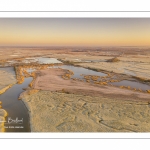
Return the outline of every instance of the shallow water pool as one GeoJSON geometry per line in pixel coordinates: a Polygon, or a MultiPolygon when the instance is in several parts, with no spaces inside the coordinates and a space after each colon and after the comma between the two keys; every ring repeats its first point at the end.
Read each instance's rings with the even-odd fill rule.
{"type": "Polygon", "coordinates": [[[145,91],[150,89],[150,86],[149,85],[137,82],[133,81],[123,80],[119,82],[115,82],[111,83],[112,85],[119,86],[130,86],[132,88],[140,89],[145,91]]]}
{"type": "Polygon", "coordinates": [[[93,75],[100,76],[104,76],[108,75],[104,73],[91,70],[81,67],[77,67],[69,65],[65,65],[61,66],[54,66],[54,68],[59,68],[66,69],[70,70],[74,72],[74,76],[73,74],[72,78],[80,78],[80,79],[84,77],[80,75],[82,74],[85,75],[93,75]]]}

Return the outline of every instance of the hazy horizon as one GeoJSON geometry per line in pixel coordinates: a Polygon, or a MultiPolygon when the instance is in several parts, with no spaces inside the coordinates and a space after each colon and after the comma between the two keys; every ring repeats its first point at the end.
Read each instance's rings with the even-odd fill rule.
{"type": "Polygon", "coordinates": [[[0,18],[0,46],[17,47],[150,47],[150,18],[0,18]]]}

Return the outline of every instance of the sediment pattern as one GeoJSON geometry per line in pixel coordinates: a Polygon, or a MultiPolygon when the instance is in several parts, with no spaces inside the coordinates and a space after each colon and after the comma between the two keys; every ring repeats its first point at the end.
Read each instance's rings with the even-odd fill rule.
{"type": "Polygon", "coordinates": [[[16,79],[15,78],[13,74],[12,76],[12,74],[5,71],[0,70],[0,94],[4,93],[7,89],[9,89],[12,85],[16,83],[16,79]]]}
{"type": "Polygon", "coordinates": [[[128,100],[128,101],[120,99],[99,97],[95,97],[79,95],[61,93],[45,91],[40,91],[32,95],[28,95],[24,96],[23,100],[27,106],[30,114],[31,128],[32,132],[150,132],[150,107],[149,102],[136,102],[128,100]]]}

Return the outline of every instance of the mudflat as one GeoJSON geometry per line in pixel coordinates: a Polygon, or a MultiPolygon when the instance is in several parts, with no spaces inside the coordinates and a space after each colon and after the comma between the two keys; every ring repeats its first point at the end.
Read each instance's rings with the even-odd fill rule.
{"type": "Polygon", "coordinates": [[[67,73],[67,70],[56,68],[58,69],[53,68],[46,70],[37,71],[37,77],[33,85],[33,90],[28,90],[21,94],[20,97],[24,102],[29,110],[31,129],[32,132],[149,132],[150,123],[149,119],[150,119],[149,113],[150,109],[150,95],[147,93],[142,93],[129,90],[121,89],[115,87],[105,86],[101,86],[93,85],[89,83],[63,79],[62,76],[67,73]]]}
{"type": "Polygon", "coordinates": [[[0,70],[0,94],[4,93],[4,92],[14,84],[17,82],[14,75],[6,71],[0,70]]]}
{"type": "Polygon", "coordinates": [[[96,97],[79,95],[75,94],[70,94],[54,92],[46,91],[40,91],[31,95],[27,95],[22,99],[26,105],[29,111],[31,128],[31,132],[150,132],[150,107],[148,102],[139,102],[131,101],[129,96],[127,101],[120,98],[109,98],[101,96],[96,97]]]}
{"type": "MultiPolygon", "coordinates": [[[[150,88],[144,91],[140,90],[140,86],[135,89],[132,88],[127,85],[123,85],[117,87],[108,82],[104,84],[99,84],[101,82],[106,82],[106,77],[104,81],[93,81],[91,83],[87,77],[84,82],[79,79],[73,79],[69,70],[58,68],[48,68],[48,65],[43,66],[37,62],[26,64],[24,60],[31,60],[37,57],[55,58],[63,62],[62,64],[82,67],[106,73],[108,78],[111,80],[118,80],[113,82],[118,82],[124,80],[132,81],[144,84],[149,87],[150,83],[150,48],[123,48],[80,48],[79,49],[73,48],[67,49],[63,48],[59,49],[39,48],[14,48],[6,50],[1,48],[0,63],[1,66],[13,66],[21,69],[15,73],[20,75],[21,79],[28,77],[33,77],[33,81],[29,85],[29,87],[25,88],[25,92],[21,93],[19,98],[26,104],[30,118],[31,131],[34,132],[150,132],[150,104],[150,88]],[[28,69],[35,69],[32,74],[21,71],[28,69]],[[35,65],[39,67],[36,72],[36,67],[32,67],[35,65]],[[109,60],[117,60],[116,62],[109,60]]],[[[0,71],[0,88],[2,89],[16,83],[16,77],[7,72],[0,71]]],[[[23,79],[20,85],[24,81],[23,79]]]]}
{"type": "Polygon", "coordinates": [[[107,86],[97,85],[89,83],[78,81],[77,81],[70,79],[65,79],[61,77],[68,73],[68,71],[64,69],[58,68],[59,69],[54,68],[50,68],[52,69],[42,70],[37,72],[37,76],[35,81],[33,85],[33,88],[39,90],[45,90],[61,92],[69,93],[86,95],[95,96],[102,96],[100,95],[111,97],[115,96],[116,97],[120,97],[120,95],[124,96],[124,97],[128,96],[131,98],[129,99],[134,99],[138,100],[139,99],[143,100],[145,99],[150,100],[150,94],[147,94],[134,91],[125,89],[120,89],[116,87],[107,86]]]}

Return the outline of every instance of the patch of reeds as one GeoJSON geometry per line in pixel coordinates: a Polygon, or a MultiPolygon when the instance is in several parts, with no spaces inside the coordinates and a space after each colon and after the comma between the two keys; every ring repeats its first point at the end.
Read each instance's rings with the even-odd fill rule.
{"type": "Polygon", "coordinates": [[[106,61],[108,62],[119,62],[120,60],[116,57],[113,58],[108,60],[106,61]]]}

